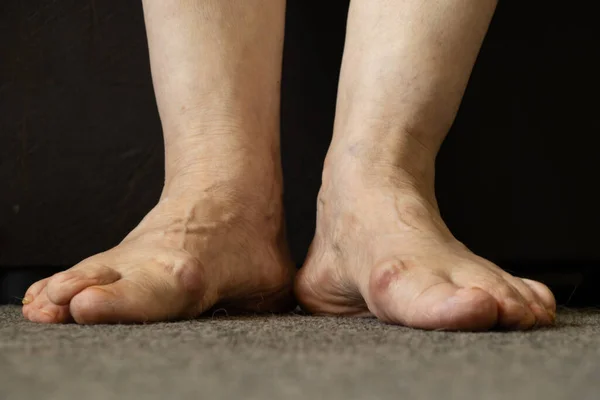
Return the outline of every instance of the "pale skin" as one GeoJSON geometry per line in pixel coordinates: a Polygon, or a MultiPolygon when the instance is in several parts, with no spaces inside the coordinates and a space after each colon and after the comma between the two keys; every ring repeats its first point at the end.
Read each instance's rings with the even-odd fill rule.
{"type": "Polygon", "coordinates": [[[280,0],[144,0],[144,6],[154,84],[164,132],[166,157],[166,180],[160,202],[117,247],[84,260],[73,268],[32,285],[25,296],[24,317],[37,322],[57,323],[73,320],[80,323],[148,322],[195,317],[215,307],[256,312],[278,312],[292,309],[295,297],[305,310],[318,314],[377,317],[386,322],[425,329],[482,330],[493,328],[522,329],[553,324],[556,306],[552,292],[541,283],[515,277],[473,253],[455,239],[440,217],[434,192],[434,158],[454,118],[497,1],[488,0],[352,0],[338,95],[334,135],[325,163],[317,213],[317,230],[307,258],[297,277],[284,238],[281,171],[279,149],[279,97],[285,2],[280,0]]]}

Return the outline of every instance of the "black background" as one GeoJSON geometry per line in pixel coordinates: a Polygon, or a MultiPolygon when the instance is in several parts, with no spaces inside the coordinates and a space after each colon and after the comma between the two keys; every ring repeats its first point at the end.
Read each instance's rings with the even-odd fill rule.
{"type": "MultiPolygon", "coordinates": [[[[163,179],[163,155],[161,129],[152,90],[141,1],[101,0],[1,0],[0,5],[0,279],[0,302],[14,299],[30,281],[115,245],[157,201],[163,179]]],[[[600,126],[598,119],[598,34],[591,10],[577,9],[558,3],[501,2],[481,51],[458,116],[438,158],[437,192],[443,216],[456,236],[476,252],[515,272],[540,278],[553,285],[563,302],[591,302],[600,259],[598,193],[600,126]]],[[[324,155],[331,137],[338,74],[343,47],[347,1],[288,0],[282,95],[282,144],[289,240],[296,263],[301,264],[314,230],[316,197],[324,155]]]]}

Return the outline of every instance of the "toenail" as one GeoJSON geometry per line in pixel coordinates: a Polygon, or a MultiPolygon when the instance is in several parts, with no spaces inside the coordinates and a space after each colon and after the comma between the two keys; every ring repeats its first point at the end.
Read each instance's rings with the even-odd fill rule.
{"type": "Polygon", "coordinates": [[[548,308],[547,311],[550,317],[552,323],[554,323],[556,320],[556,312],[552,309],[548,308]]]}
{"type": "Polygon", "coordinates": [[[32,302],[34,300],[30,297],[24,297],[22,300],[22,304],[25,305],[26,305],[32,302]]]}
{"type": "MultiPolygon", "coordinates": [[[[548,313],[547,309],[543,307],[536,303],[532,303],[534,304],[530,304],[530,308],[534,313],[541,314],[548,313]]],[[[552,316],[550,315],[549,315],[550,317],[552,316]]]]}

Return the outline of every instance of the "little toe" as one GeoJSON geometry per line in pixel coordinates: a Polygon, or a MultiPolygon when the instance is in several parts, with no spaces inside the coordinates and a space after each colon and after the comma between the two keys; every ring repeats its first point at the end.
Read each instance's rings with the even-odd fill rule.
{"type": "Polygon", "coordinates": [[[34,283],[28,288],[22,301],[23,305],[27,305],[32,303],[37,296],[45,289],[50,278],[45,278],[34,283]]]}
{"type": "Polygon", "coordinates": [[[556,315],[556,303],[555,298],[553,294],[549,288],[544,284],[540,282],[528,279],[522,278],[521,279],[535,294],[541,303],[548,312],[553,321],[556,315]]]}
{"type": "Polygon", "coordinates": [[[103,265],[88,262],[84,262],[68,270],[57,274],[50,278],[47,285],[48,299],[57,305],[68,305],[72,298],[86,288],[92,286],[111,284],[120,278],[120,274],[113,269],[103,265]]]}
{"type": "Polygon", "coordinates": [[[32,312],[32,310],[37,310],[39,305],[37,300],[42,300],[39,298],[47,299],[46,293],[46,288],[49,278],[45,278],[32,284],[27,290],[22,301],[22,313],[25,318],[30,319],[30,315],[32,312]]]}
{"type": "Polygon", "coordinates": [[[505,279],[516,289],[524,300],[526,304],[534,315],[536,320],[535,326],[545,326],[553,324],[553,316],[548,312],[536,293],[526,284],[520,278],[508,275],[505,279]]]}

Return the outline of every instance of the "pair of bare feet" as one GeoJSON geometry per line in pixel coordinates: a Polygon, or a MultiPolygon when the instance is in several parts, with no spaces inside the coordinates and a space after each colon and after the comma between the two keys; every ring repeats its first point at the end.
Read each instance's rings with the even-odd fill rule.
{"type": "MultiPolygon", "coordinates": [[[[295,280],[295,294],[305,310],[318,313],[357,316],[375,315],[384,321],[429,329],[487,329],[492,327],[523,328],[553,323],[555,306],[551,292],[542,284],[511,276],[493,264],[473,254],[450,234],[441,220],[434,202],[403,180],[399,171],[396,176],[362,169],[358,161],[348,158],[327,172],[318,200],[318,229],[307,259],[295,280]]],[[[217,187],[191,197],[164,197],[135,230],[116,248],[87,259],[71,269],[36,283],[27,292],[23,315],[35,322],[65,322],[73,319],[79,323],[141,322],[193,317],[213,307],[261,312],[289,311],[294,305],[292,290],[295,268],[289,257],[284,238],[280,182],[269,185],[251,185],[249,194],[234,185],[217,187]],[[255,192],[269,194],[259,199],[255,192]]],[[[245,178],[248,183],[264,180],[248,173],[245,178]]]]}
{"type": "MultiPolygon", "coordinates": [[[[509,328],[528,328],[536,324],[550,324],[554,318],[554,303],[550,291],[542,284],[513,277],[491,263],[473,254],[453,237],[441,221],[434,202],[402,179],[402,172],[387,173],[365,170],[358,161],[349,157],[329,166],[318,200],[318,229],[309,254],[295,281],[296,296],[305,309],[319,313],[360,316],[372,314],[385,321],[430,329],[486,329],[497,325],[509,328]]],[[[69,270],[34,284],[27,292],[24,313],[29,320],[40,322],[65,322],[73,319],[79,323],[130,322],[158,321],[196,316],[215,306],[261,312],[287,311],[293,307],[292,291],[295,269],[288,255],[284,238],[280,183],[276,181],[267,186],[264,178],[248,173],[244,177],[248,184],[214,187],[191,197],[164,197],[135,230],[116,248],[90,258],[69,270]]]]}
{"type": "Polygon", "coordinates": [[[375,316],[387,322],[427,329],[481,330],[496,327],[522,329],[553,323],[555,315],[555,299],[542,283],[516,278],[470,251],[452,236],[440,216],[433,189],[435,156],[454,115],[495,2],[472,8],[474,0],[455,3],[406,1],[401,5],[383,1],[353,0],[341,77],[334,137],[325,164],[317,209],[317,232],[304,265],[297,274],[285,242],[278,126],[279,83],[284,2],[174,1],[145,0],[144,4],[154,82],[165,135],[166,159],[166,183],[159,203],[117,247],[89,258],[70,269],[33,284],[25,295],[23,313],[30,321],[52,323],[74,321],[80,323],[144,322],[192,318],[216,307],[254,312],[280,312],[294,309],[296,298],[305,310],[320,314],[375,316]],[[414,25],[413,21],[434,18],[435,24],[414,25]]]}

